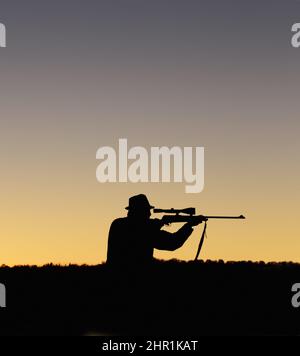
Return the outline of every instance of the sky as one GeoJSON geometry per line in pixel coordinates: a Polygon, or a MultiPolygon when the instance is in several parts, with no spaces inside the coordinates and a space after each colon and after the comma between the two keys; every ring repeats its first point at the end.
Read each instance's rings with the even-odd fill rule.
{"type": "MultiPolygon", "coordinates": [[[[300,73],[300,50],[291,46],[291,26],[300,20],[300,1],[256,0],[198,0],[121,0],[53,1],[49,2],[0,0],[0,22],[5,24],[7,32],[7,48],[0,48],[0,162],[1,166],[0,251],[0,264],[88,263],[95,264],[105,261],[109,226],[114,219],[125,215],[129,196],[144,192],[154,206],[166,208],[196,207],[199,214],[212,215],[246,215],[246,221],[210,221],[207,230],[208,235],[201,253],[202,259],[285,261],[300,262],[299,217],[300,168],[299,163],[300,102],[299,97],[300,73]],[[96,179],[96,150],[103,146],[117,147],[119,138],[128,138],[128,146],[142,146],[148,149],[153,146],[200,146],[205,148],[205,188],[200,194],[186,194],[182,183],[99,183],[96,179]]],[[[202,229],[200,225],[182,248],[173,252],[155,251],[156,258],[189,260],[194,258],[202,229]]]]}

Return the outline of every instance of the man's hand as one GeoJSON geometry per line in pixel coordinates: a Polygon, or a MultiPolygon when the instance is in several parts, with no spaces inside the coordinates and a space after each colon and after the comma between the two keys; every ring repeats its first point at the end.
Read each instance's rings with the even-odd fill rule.
{"type": "Polygon", "coordinates": [[[191,217],[193,218],[187,223],[191,226],[196,226],[200,224],[204,221],[207,221],[207,218],[205,216],[200,215],[198,216],[191,217]]]}

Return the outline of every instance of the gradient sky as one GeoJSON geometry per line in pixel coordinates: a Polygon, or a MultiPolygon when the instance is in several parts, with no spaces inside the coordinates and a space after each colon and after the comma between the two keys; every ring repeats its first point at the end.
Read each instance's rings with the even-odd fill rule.
{"type": "MultiPolygon", "coordinates": [[[[291,46],[291,25],[300,21],[300,1],[257,0],[253,1],[237,0],[168,0],[103,0],[27,1],[0,1],[0,21],[7,26],[7,49],[0,48],[0,159],[1,168],[0,264],[86,263],[95,264],[105,260],[109,225],[114,218],[124,215],[129,196],[144,191],[155,206],[177,208],[193,206],[202,214],[245,214],[247,221],[211,221],[202,254],[203,259],[286,261],[300,261],[299,216],[300,169],[299,164],[300,134],[300,50],[291,46]],[[129,146],[205,146],[205,190],[198,194],[184,194],[184,184],[101,184],[96,181],[96,151],[101,146],[116,146],[120,137],[128,139],[129,146]]],[[[172,252],[156,252],[155,257],[190,259],[194,258],[202,227],[200,225],[182,249],[172,252]]]]}

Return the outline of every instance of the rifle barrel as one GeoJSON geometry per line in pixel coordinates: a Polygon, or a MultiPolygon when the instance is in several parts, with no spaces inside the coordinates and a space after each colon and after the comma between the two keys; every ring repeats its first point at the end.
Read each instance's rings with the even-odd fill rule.
{"type": "Polygon", "coordinates": [[[244,219],[246,218],[242,215],[238,216],[213,216],[195,215],[191,216],[179,215],[164,215],[161,220],[167,224],[174,223],[196,222],[201,217],[204,219],[202,220],[215,219],[244,219]]]}
{"type": "Polygon", "coordinates": [[[242,215],[238,216],[205,216],[205,218],[210,219],[244,219],[246,218],[242,215]]]}

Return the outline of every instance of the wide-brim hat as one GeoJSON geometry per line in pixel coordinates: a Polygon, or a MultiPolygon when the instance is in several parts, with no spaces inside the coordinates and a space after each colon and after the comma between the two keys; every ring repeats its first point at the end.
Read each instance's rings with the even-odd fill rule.
{"type": "Polygon", "coordinates": [[[140,195],[133,196],[129,198],[129,205],[124,209],[129,210],[135,209],[133,210],[142,209],[152,209],[155,207],[151,205],[150,204],[147,197],[143,194],[138,194],[140,195]]]}

